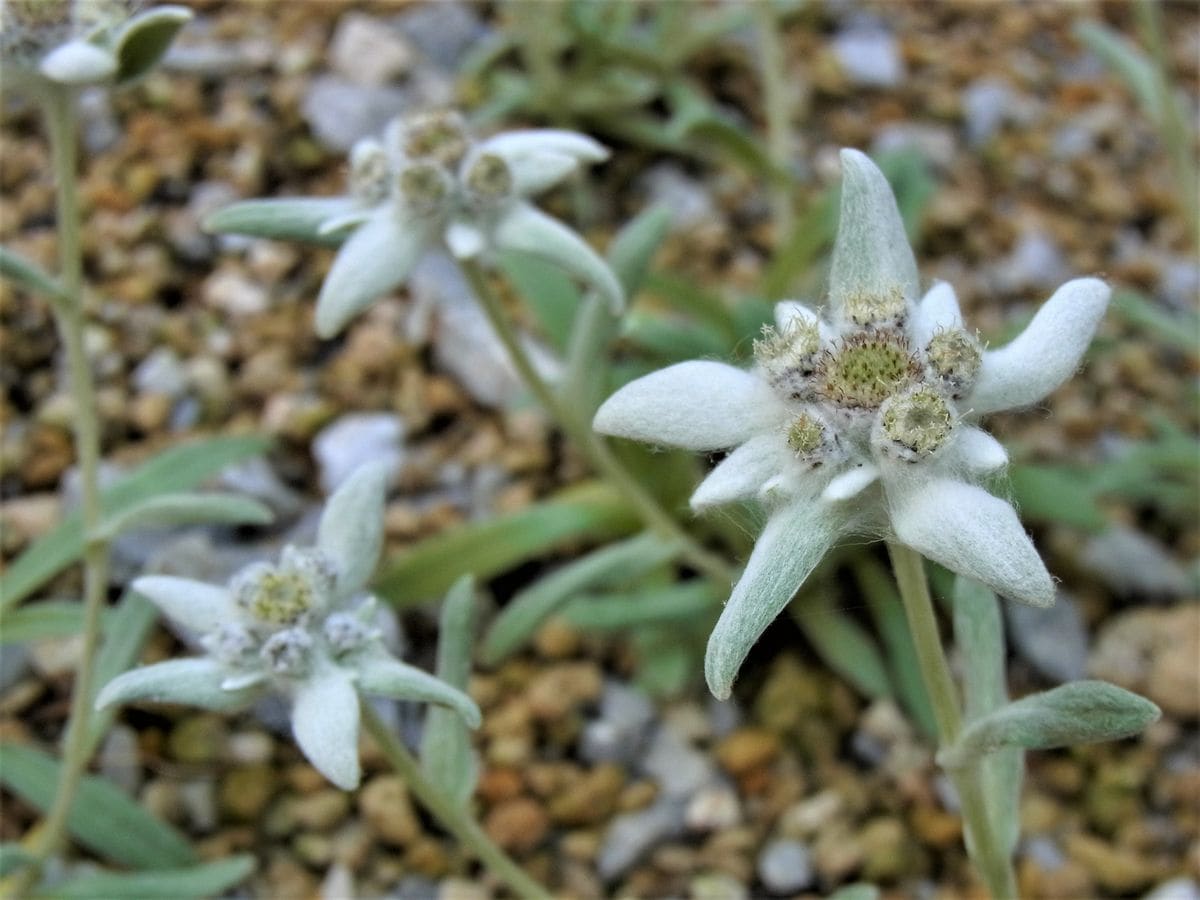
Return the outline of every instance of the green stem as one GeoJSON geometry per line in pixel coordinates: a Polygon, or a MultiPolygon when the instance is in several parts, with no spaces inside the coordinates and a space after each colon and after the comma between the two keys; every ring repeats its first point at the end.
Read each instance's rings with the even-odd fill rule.
{"type": "Polygon", "coordinates": [[[412,792],[439,823],[520,897],[550,900],[551,895],[535,881],[499,847],[494,843],[467,811],[454,803],[424,774],[418,762],[367,703],[363,703],[361,709],[366,729],[412,792]]]}
{"type": "MultiPolygon", "coordinates": [[[[757,19],[761,50],[760,65],[767,133],[768,153],[772,162],[781,171],[790,171],[792,159],[792,143],[791,124],[792,96],[785,72],[785,57],[779,31],[777,12],[770,0],[761,0],[753,4],[757,19]]],[[[768,192],[777,243],[781,243],[790,236],[794,226],[794,210],[790,185],[786,188],[774,187],[768,192]]]]}
{"type": "MultiPolygon", "coordinates": [[[[54,305],[56,325],[66,353],[74,411],[75,446],[81,486],[81,513],[85,538],[83,561],[84,593],[84,619],[82,643],[62,749],[62,765],[55,798],[33,844],[35,863],[22,870],[20,877],[27,887],[38,877],[43,863],[62,848],[68,817],[89,756],[88,732],[94,689],[92,684],[108,578],[108,543],[95,538],[102,518],[99,484],[99,432],[93,381],[85,346],[85,315],[83,303],[83,260],[77,175],[75,94],[69,87],[48,86],[42,98],[56,186],[61,301],[54,305]]],[[[13,885],[12,895],[19,896],[23,886],[13,885]]]]}
{"type": "MultiPolygon", "coordinates": [[[[928,586],[922,557],[914,550],[894,542],[888,542],[888,548],[926,689],[932,702],[941,745],[945,747],[953,745],[961,732],[962,718],[957,691],[944,650],[928,586]]],[[[958,792],[967,834],[967,847],[994,900],[1016,900],[1016,880],[1008,854],[1002,848],[986,806],[980,761],[968,767],[948,772],[958,792]]]]}
{"type": "Polygon", "coordinates": [[[592,464],[628,501],[647,525],[664,537],[679,544],[683,556],[700,571],[723,584],[733,584],[733,571],[720,557],[706,550],[687,533],[653,496],[646,492],[590,426],[564,404],[536,369],[521,343],[487,277],[477,263],[470,261],[462,263],[463,270],[484,311],[524,382],[539,402],[592,464]]]}

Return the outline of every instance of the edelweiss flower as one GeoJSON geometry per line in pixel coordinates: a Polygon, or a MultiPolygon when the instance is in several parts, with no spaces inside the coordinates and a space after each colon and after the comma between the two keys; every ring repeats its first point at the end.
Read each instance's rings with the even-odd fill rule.
{"type": "Polygon", "coordinates": [[[383,648],[380,632],[373,627],[375,598],[351,605],[374,568],[382,543],[382,509],[387,468],[371,464],[357,471],[330,499],[320,521],[316,548],[285,547],[278,565],[255,563],[236,575],[226,589],[170,576],[145,576],[132,585],[177,623],[200,634],[208,655],[159,663],[125,672],[106,685],[97,698],[96,708],[138,700],[183,703],[221,711],[239,710],[274,689],[291,697],[293,733],[302,751],[320,772],[342,789],[354,789],[360,780],[358,749],[359,693],[424,701],[453,708],[473,728],[480,724],[480,712],[471,698],[433,676],[396,660],[383,648]]]}
{"type": "Polygon", "coordinates": [[[987,351],[963,324],[953,289],[938,282],[920,299],[917,268],[891,191],[880,170],[862,153],[844,149],[841,218],[834,251],[825,319],[795,301],[776,306],[776,322],[755,345],[756,366],[751,372],[713,361],[686,361],[634,381],[609,398],[595,416],[595,427],[603,433],[701,451],[733,449],[699,486],[690,500],[694,509],[755,497],[768,509],[769,519],[709,641],[706,659],[706,678],[715,696],[727,697],[739,667],[754,643],[840,536],[855,533],[892,538],[954,571],[987,584],[999,594],[1040,607],[1054,602],[1053,582],[1010,505],[978,485],[1008,461],[1002,445],[970,422],[990,412],[1034,404],[1073,374],[1105,310],[1110,289],[1096,278],[1075,279],[1058,289],[1019,337],[998,351],[987,351]]]}
{"type": "Polygon", "coordinates": [[[422,253],[434,243],[441,242],[457,259],[473,259],[488,249],[521,251],[547,260],[597,288],[618,312],[624,301],[622,288],[610,268],[576,233],[525,200],[559,183],[583,163],[603,161],[608,155],[604,147],[585,135],[563,130],[532,130],[503,133],[480,142],[473,141],[459,115],[435,112],[394,120],[381,139],[361,139],[350,151],[349,196],[334,198],[301,198],[246,202],[220,211],[206,223],[210,230],[286,238],[342,237],[348,234],[322,286],[316,309],[316,331],[325,338],[335,334],[366,305],[404,282],[422,253]]]}
{"type": "Polygon", "coordinates": [[[136,14],[137,0],[0,0],[0,54],[5,76],[26,82],[42,79],[61,84],[78,85],[112,82],[120,84],[145,74],[167,50],[179,28],[191,18],[191,11],[179,6],[161,6],[136,14]]]}

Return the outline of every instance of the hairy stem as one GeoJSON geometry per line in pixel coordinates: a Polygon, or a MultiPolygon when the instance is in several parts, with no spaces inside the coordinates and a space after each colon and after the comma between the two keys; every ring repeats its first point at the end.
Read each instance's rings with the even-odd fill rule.
{"type": "Polygon", "coordinates": [[[424,806],[454,837],[521,898],[535,898],[539,900],[550,900],[551,895],[535,881],[499,847],[494,843],[465,809],[458,806],[428,779],[415,758],[365,701],[361,707],[365,727],[407,786],[424,806]]]}
{"type": "MultiPolygon", "coordinates": [[[[54,305],[56,325],[66,353],[74,413],[75,448],[81,487],[81,513],[86,543],[83,556],[84,612],[83,638],[62,749],[62,766],[54,801],[33,842],[35,863],[21,873],[27,885],[39,876],[41,865],[61,848],[71,807],[88,759],[88,732],[94,688],[92,681],[108,578],[108,542],[96,538],[102,515],[99,486],[99,434],[93,380],[86,352],[81,229],[77,176],[75,95],[69,87],[49,86],[42,98],[56,186],[57,229],[62,300],[54,305]]],[[[18,886],[13,895],[22,893],[18,886]]]]}
{"type": "MultiPolygon", "coordinates": [[[[962,717],[958,694],[943,647],[929,590],[922,557],[914,550],[890,541],[888,548],[926,689],[932,702],[941,745],[947,747],[954,744],[962,729],[962,717]]],[[[1003,849],[988,812],[982,785],[981,763],[977,761],[967,768],[948,772],[958,792],[967,834],[968,851],[995,900],[1016,900],[1016,880],[1008,853],[1003,849]]]]}
{"type": "Polygon", "coordinates": [[[462,264],[464,272],[494,329],[526,385],[563,431],[585,455],[591,463],[631,504],[646,525],[666,538],[679,543],[683,557],[699,570],[723,584],[731,584],[733,580],[732,568],[718,556],[708,551],[692,538],[652,495],[645,491],[591,426],[565,405],[548,383],[541,377],[521,343],[499,300],[478,264],[469,261],[462,264]]]}

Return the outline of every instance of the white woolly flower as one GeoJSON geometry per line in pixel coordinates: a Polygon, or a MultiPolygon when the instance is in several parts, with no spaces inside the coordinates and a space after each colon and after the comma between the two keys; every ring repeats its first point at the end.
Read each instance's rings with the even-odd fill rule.
{"type": "Polygon", "coordinates": [[[0,61],[5,77],[28,84],[42,80],[64,85],[120,84],[139,77],[153,67],[166,51],[180,28],[193,16],[182,6],[160,6],[138,13],[139,0],[0,0],[0,61]]]}
{"type": "Polygon", "coordinates": [[[1011,506],[978,484],[1008,462],[1003,446],[972,423],[984,414],[1036,403],[1074,373],[1108,304],[1109,288],[1096,278],[1076,279],[1057,289],[1021,335],[999,350],[987,351],[963,323],[953,289],[939,282],[921,297],[916,265],[891,190],[879,169],[860,151],[842,150],[843,192],[825,319],[795,301],[777,304],[774,324],[754,346],[756,366],[750,371],[710,360],[680,363],[631,382],[607,400],[595,417],[595,429],[608,434],[700,451],[732,450],[697,488],[690,501],[695,510],[739,500],[759,499],[770,516],[711,638],[706,655],[706,677],[713,693],[724,698],[750,648],[840,537],[857,533],[891,538],[1011,599],[1038,606],[1053,604],[1054,584],[1011,506]]]}
{"type": "Polygon", "coordinates": [[[332,198],[300,198],[245,202],[222,210],[207,222],[209,230],[285,238],[321,238],[343,242],[317,299],[316,330],[323,338],[337,334],[362,308],[405,282],[421,255],[432,246],[441,245],[459,260],[473,259],[490,250],[515,250],[543,258],[593,286],[619,311],[624,303],[623,290],[608,264],[575,232],[541,211],[526,199],[559,183],[583,164],[606,160],[608,150],[589,137],[572,131],[545,129],[502,133],[482,141],[473,140],[460,116],[452,113],[426,113],[392,121],[381,140],[367,137],[351,148],[347,196],[332,198]]]}
{"type": "Polygon", "coordinates": [[[375,599],[353,603],[374,568],[382,544],[382,514],[387,468],[381,464],[361,467],[330,499],[320,521],[317,544],[314,548],[285,547],[278,564],[255,563],[238,573],[225,588],[171,576],[144,576],[132,585],[179,625],[201,634],[206,656],[168,661],[127,671],[107,684],[97,697],[96,708],[139,700],[180,703],[225,711],[241,709],[272,690],[283,693],[292,700],[292,728],[299,747],[318,770],[339,787],[352,790],[360,781],[358,746],[360,693],[435,703],[455,710],[472,727],[478,727],[481,712],[469,697],[439,679],[393,658],[382,645],[380,631],[374,627],[375,599]]]}

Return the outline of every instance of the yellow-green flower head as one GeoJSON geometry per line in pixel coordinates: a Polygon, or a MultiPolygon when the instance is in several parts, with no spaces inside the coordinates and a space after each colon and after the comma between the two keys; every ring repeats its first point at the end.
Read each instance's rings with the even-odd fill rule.
{"type": "Polygon", "coordinates": [[[359,781],[358,737],[360,693],[437,703],[454,709],[474,728],[481,717],[475,704],[457,689],[392,657],[384,645],[373,598],[360,598],[381,549],[383,504],[388,470],[379,464],[359,468],[331,497],[319,522],[316,548],[285,547],[278,564],[257,563],[243,570],[224,588],[166,575],[136,578],[132,588],[155,603],[174,623],[201,635],[202,657],[172,660],[131,670],[108,683],[97,697],[97,707],[142,700],[185,703],[218,710],[238,710],[274,690],[292,701],[292,726],[299,747],[319,771],[340,787],[351,790],[359,781]]]}
{"type": "Polygon", "coordinates": [[[885,536],[1010,598],[1042,607],[1054,602],[1054,584],[1010,504],[986,491],[985,478],[1008,461],[1004,448],[974,423],[984,414],[1035,403],[1073,374],[1106,308],[1110,289],[1096,278],[1076,279],[1055,292],[1016,341],[988,352],[964,326],[953,289],[939,282],[921,296],[917,269],[891,189],[879,169],[859,151],[844,150],[841,212],[824,315],[791,300],[776,305],[774,324],[754,343],[755,368],[748,371],[710,360],[680,363],[633,381],[609,398],[595,415],[594,427],[607,434],[705,452],[730,451],[693,493],[690,504],[699,511],[721,503],[752,500],[766,508],[768,521],[709,641],[705,673],[713,693],[725,698],[746,654],[770,621],[790,600],[827,551],[846,535],[885,536]]]}

